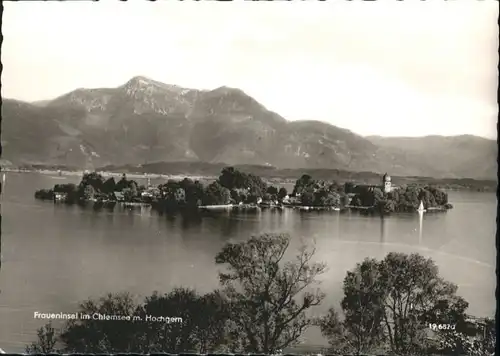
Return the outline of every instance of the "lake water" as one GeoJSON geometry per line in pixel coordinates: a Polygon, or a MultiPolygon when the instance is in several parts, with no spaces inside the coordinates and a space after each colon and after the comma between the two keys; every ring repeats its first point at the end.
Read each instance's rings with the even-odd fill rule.
{"type": "MultiPolygon", "coordinates": [[[[418,252],[435,260],[443,277],[459,285],[459,293],[470,302],[470,314],[493,317],[495,309],[495,267],[496,197],[494,193],[449,192],[449,199],[455,207],[446,213],[424,215],[421,220],[418,214],[392,216],[384,219],[337,212],[262,211],[258,213],[220,213],[196,219],[162,216],[146,210],[132,212],[116,208],[114,212],[95,212],[91,209],[56,205],[34,200],[33,195],[36,189],[47,188],[59,183],[77,182],[79,177],[61,178],[29,173],[8,173],[2,201],[2,262],[0,274],[0,347],[9,352],[19,352],[36,337],[36,329],[45,322],[33,319],[33,312],[73,312],[79,302],[90,297],[99,297],[108,292],[128,291],[140,297],[156,291],[167,292],[175,286],[194,287],[200,292],[207,292],[217,287],[217,268],[213,258],[225,242],[241,240],[260,232],[289,232],[293,237],[293,245],[298,247],[301,239],[316,242],[316,259],[327,262],[329,267],[321,286],[328,296],[315,313],[321,313],[331,306],[337,307],[342,295],[342,281],[347,271],[366,257],[382,258],[390,251],[410,253],[418,252]]],[[[306,344],[319,345],[326,343],[319,332],[312,329],[305,336],[306,344]]]]}

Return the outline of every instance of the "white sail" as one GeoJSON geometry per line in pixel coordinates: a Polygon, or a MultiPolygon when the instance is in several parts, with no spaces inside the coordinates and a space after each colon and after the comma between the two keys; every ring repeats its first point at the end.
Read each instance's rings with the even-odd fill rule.
{"type": "Polygon", "coordinates": [[[420,201],[420,204],[418,210],[419,212],[423,212],[425,211],[423,203],[423,201],[420,201]]]}

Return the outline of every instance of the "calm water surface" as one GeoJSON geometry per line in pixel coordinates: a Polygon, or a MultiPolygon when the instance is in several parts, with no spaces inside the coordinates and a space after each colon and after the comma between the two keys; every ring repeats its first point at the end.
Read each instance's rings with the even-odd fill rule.
{"type": "MultiPolygon", "coordinates": [[[[470,302],[470,312],[478,316],[493,316],[495,309],[495,265],[496,197],[493,193],[449,192],[449,199],[456,208],[444,214],[429,214],[420,219],[418,214],[392,216],[384,219],[337,212],[305,213],[287,209],[283,211],[263,211],[259,213],[220,213],[200,218],[164,217],[146,210],[131,212],[118,208],[111,212],[56,205],[34,200],[33,195],[36,189],[47,188],[59,183],[79,182],[79,177],[60,178],[37,174],[8,173],[2,204],[2,265],[0,273],[0,346],[10,352],[23,351],[24,346],[36,338],[36,329],[45,322],[33,319],[33,312],[73,312],[80,301],[90,297],[99,297],[108,292],[128,291],[140,297],[156,291],[167,292],[176,286],[194,287],[200,292],[207,292],[217,287],[217,268],[213,258],[225,242],[242,240],[260,232],[288,232],[294,237],[293,244],[299,246],[301,239],[316,243],[316,259],[327,262],[329,268],[323,279],[322,288],[327,294],[326,301],[314,312],[321,313],[331,306],[337,306],[342,296],[342,280],[348,270],[367,257],[383,258],[388,252],[418,252],[435,260],[443,277],[459,285],[459,293],[470,302]]],[[[305,337],[305,343],[317,345],[325,342],[317,330],[310,330],[305,337]]]]}

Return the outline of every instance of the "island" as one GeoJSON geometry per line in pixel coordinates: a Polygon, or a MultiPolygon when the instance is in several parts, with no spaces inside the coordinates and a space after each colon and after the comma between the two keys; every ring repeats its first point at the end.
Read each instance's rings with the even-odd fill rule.
{"type": "Polygon", "coordinates": [[[106,179],[98,172],[85,172],[79,184],[57,184],[51,189],[43,189],[35,192],[35,198],[60,203],[86,205],[91,203],[94,208],[113,208],[117,204],[129,207],[149,206],[161,212],[172,212],[190,210],[240,209],[268,208],[273,209],[294,208],[302,210],[357,210],[366,212],[387,214],[402,212],[416,212],[421,204],[428,211],[445,211],[452,208],[446,192],[434,186],[413,184],[397,186],[392,184],[391,177],[387,174],[382,176],[380,185],[357,184],[349,181],[344,183],[315,179],[306,173],[296,180],[293,190],[289,195],[285,187],[271,184],[257,175],[246,173],[232,167],[224,167],[218,178],[204,182],[189,178],[168,180],[164,183],[154,186],[148,181],[147,185],[140,185],[134,180],[128,179],[125,173],[117,183],[114,177],[106,179]]]}

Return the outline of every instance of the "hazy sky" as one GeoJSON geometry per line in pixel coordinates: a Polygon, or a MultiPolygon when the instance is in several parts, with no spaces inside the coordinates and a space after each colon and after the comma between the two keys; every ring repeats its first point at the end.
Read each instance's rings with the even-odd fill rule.
{"type": "Polygon", "coordinates": [[[5,2],[2,27],[4,38],[2,53],[2,96],[30,101],[49,99],[80,87],[112,87],[121,85],[133,76],[143,75],[162,82],[195,88],[211,89],[224,85],[240,88],[272,110],[291,120],[302,119],[322,120],[364,135],[413,136],[432,134],[454,135],[467,133],[495,138],[498,107],[496,102],[498,49],[498,2],[486,1],[384,2],[241,2],[226,3],[206,2],[29,2],[5,2]]]}

